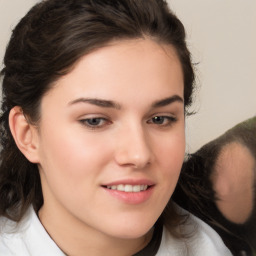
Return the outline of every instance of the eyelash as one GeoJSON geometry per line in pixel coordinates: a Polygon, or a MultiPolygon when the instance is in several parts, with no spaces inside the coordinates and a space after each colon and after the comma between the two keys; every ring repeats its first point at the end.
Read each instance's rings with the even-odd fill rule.
{"type": "MultiPolygon", "coordinates": [[[[80,120],[78,121],[83,125],[90,129],[98,129],[103,128],[108,125],[111,124],[111,121],[105,118],[101,117],[91,117],[93,118],[88,118],[80,120]]],[[[154,116],[148,120],[147,121],[148,124],[151,124],[162,127],[168,127],[170,126],[177,121],[177,118],[173,116],[165,116],[157,115],[155,116],[154,116]]]]}

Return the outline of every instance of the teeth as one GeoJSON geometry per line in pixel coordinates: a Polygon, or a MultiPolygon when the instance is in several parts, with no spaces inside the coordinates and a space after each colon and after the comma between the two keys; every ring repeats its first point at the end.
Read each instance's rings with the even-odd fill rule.
{"type": "Polygon", "coordinates": [[[128,185],[118,184],[120,185],[107,186],[108,189],[116,190],[126,192],[136,192],[145,191],[148,187],[148,185],[132,185],[126,184],[128,185]]]}
{"type": "Polygon", "coordinates": [[[125,185],[125,192],[132,192],[133,190],[133,186],[131,185],[125,185]]]}
{"type": "Polygon", "coordinates": [[[141,191],[140,186],[141,185],[136,185],[132,187],[132,191],[134,192],[138,192],[141,191]]]}
{"type": "Polygon", "coordinates": [[[119,186],[118,184],[116,190],[123,191],[125,191],[125,186],[121,184],[119,186]]]}

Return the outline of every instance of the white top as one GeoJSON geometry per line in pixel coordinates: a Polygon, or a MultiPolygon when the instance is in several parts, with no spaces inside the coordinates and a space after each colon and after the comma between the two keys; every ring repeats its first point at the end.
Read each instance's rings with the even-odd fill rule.
{"type": "MultiPolygon", "coordinates": [[[[172,237],[170,233],[164,228],[163,233],[161,244],[156,256],[217,256],[232,256],[232,254],[228,248],[227,248],[218,234],[207,224],[201,220],[196,217],[191,215],[191,219],[195,228],[193,233],[187,233],[192,235],[187,237],[189,238],[183,240],[172,237]]],[[[190,230],[192,228],[187,228],[190,230]]]]}
{"type": "MultiPolygon", "coordinates": [[[[65,255],[54,242],[50,237],[42,225],[33,209],[31,207],[22,222],[17,227],[17,224],[3,217],[0,218],[0,255],[7,256],[65,256],[65,255]]],[[[176,239],[170,235],[170,233],[164,228],[160,247],[156,256],[181,256],[185,255],[192,256],[230,256],[232,255],[224,244],[219,236],[211,227],[194,216],[191,215],[190,224],[185,226],[184,232],[194,231],[191,236],[185,240],[176,239]]]]}

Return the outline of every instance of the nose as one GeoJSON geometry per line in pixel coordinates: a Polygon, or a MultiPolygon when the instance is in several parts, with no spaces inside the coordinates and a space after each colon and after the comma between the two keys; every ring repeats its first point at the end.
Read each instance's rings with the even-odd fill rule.
{"type": "Polygon", "coordinates": [[[129,166],[138,169],[142,169],[148,165],[153,162],[153,153],[151,149],[150,142],[146,132],[144,132],[142,127],[132,127],[134,128],[127,129],[118,136],[117,141],[117,145],[115,155],[115,159],[118,164],[122,166],[129,166]]]}

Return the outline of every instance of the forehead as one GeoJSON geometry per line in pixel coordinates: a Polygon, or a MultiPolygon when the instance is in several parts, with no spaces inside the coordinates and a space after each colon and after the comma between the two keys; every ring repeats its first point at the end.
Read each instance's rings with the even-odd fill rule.
{"type": "Polygon", "coordinates": [[[106,46],[93,51],[80,59],[69,73],[58,80],[50,93],[55,93],[68,98],[73,97],[74,99],[83,96],[104,98],[119,101],[123,97],[126,99],[135,99],[138,95],[145,100],[155,97],[162,98],[176,94],[183,98],[183,75],[181,65],[174,48],[169,45],[160,44],[148,39],[140,39],[136,40],[125,40],[112,42],[106,46]]]}

